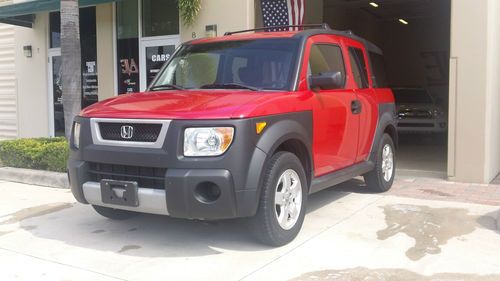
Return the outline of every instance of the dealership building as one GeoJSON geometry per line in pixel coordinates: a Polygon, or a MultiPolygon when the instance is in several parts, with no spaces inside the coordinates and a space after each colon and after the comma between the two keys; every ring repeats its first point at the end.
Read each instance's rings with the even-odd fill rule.
{"type": "MultiPolygon", "coordinates": [[[[400,167],[409,171],[422,171],[429,175],[447,178],[454,181],[490,183],[500,171],[500,0],[307,0],[305,8],[304,23],[328,23],[332,28],[351,31],[375,43],[384,51],[389,83],[394,87],[424,88],[445,108],[448,116],[446,136],[418,135],[402,139],[400,154],[400,167]]],[[[205,0],[194,24],[189,26],[184,25],[175,0],[80,0],[80,26],[82,53],[82,107],[123,93],[143,91],[176,47],[183,42],[208,36],[223,36],[226,31],[249,29],[263,26],[261,0],[205,0]]],[[[61,66],[59,0],[0,0],[0,139],[59,136],[65,132],[62,111],[60,74],[61,66]]]]}

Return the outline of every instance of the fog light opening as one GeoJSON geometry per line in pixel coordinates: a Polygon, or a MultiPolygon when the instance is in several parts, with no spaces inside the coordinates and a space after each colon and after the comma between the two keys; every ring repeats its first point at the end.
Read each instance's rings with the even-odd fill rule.
{"type": "Polygon", "coordinates": [[[199,201],[203,203],[212,203],[216,201],[220,196],[221,195],[221,191],[219,187],[214,183],[212,182],[202,182],[197,185],[195,189],[195,198],[199,201]]]}

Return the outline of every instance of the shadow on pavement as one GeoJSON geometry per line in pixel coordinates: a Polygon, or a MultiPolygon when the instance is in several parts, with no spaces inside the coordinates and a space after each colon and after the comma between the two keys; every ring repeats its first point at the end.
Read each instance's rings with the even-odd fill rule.
{"type": "MultiPolygon", "coordinates": [[[[270,248],[258,243],[247,228],[246,219],[211,221],[185,220],[162,216],[143,214],[125,221],[113,221],[100,216],[88,205],[76,204],[68,207],[66,203],[60,203],[50,206],[54,211],[31,215],[19,221],[21,228],[39,238],[59,241],[74,246],[102,251],[109,251],[126,255],[144,257],[192,257],[221,254],[218,249],[242,251],[258,251],[266,250],[270,248]]],[[[346,196],[353,191],[359,191],[358,187],[363,182],[358,180],[352,180],[336,187],[328,189],[310,196],[308,204],[308,213],[315,211],[346,196]]],[[[33,209],[44,209],[43,205],[33,209]]]]}
{"type": "Polygon", "coordinates": [[[477,220],[477,223],[484,228],[487,229],[494,231],[499,234],[500,234],[500,210],[497,210],[499,211],[489,213],[479,217],[477,220]]]}

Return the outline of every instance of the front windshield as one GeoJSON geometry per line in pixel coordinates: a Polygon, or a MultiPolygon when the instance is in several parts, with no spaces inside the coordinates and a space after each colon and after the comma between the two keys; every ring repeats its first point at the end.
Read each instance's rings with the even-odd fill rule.
{"type": "Polygon", "coordinates": [[[155,82],[149,89],[159,88],[164,85],[169,85],[176,88],[192,89],[245,88],[263,90],[284,90],[290,88],[293,72],[293,67],[299,43],[296,39],[259,39],[257,40],[227,41],[211,43],[188,44],[182,47],[171,60],[168,66],[164,68],[155,82]]]}

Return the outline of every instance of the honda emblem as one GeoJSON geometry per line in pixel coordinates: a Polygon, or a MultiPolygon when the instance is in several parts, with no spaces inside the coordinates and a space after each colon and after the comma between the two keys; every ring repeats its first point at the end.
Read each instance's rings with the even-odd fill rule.
{"type": "Polygon", "coordinates": [[[134,129],[132,126],[128,125],[123,125],[125,126],[121,126],[121,137],[124,139],[131,139],[133,137],[134,129]]]}

